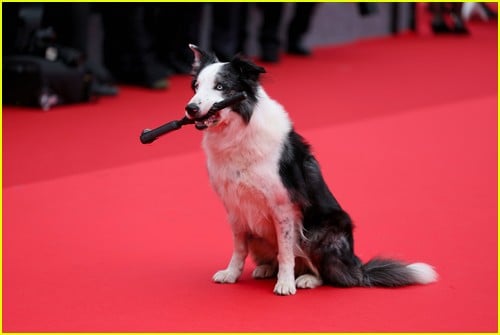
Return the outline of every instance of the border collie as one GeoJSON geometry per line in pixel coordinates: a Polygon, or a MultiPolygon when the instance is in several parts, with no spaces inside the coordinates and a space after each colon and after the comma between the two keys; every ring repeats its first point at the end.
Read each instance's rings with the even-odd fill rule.
{"type": "Polygon", "coordinates": [[[209,178],[212,186],[224,204],[232,230],[234,242],[234,251],[226,269],[216,272],[212,280],[218,283],[235,283],[241,275],[246,258],[249,253],[256,264],[253,274],[254,278],[278,277],[273,291],[279,295],[294,295],[297,288],[314,288],[324,284],[343,287],[362,286],[394,287],[415,284],[427,284],[437,280],[437,274],[431,266],[424,263],[409,264],[394,260],[377,258],[363,264],[355,254],[353,240],[353,225],[349,216],[341,207],[324,181],[319,165],[306,142],[294,129],[288,115],[282,106],[268,95],[259,82],[259,76],[266,71],[250,61],[238,56],[225,63],[219,62],[215,55],[206,52],[194,45],[190,45],[194,55],[192,88],[195,94],[186,106],[186,116],[195,122],[196,127],[204,132],[202,146],[206,155],[209,178]],[[246,93],[247,98],[231,107],[225,108],[208,118],[204,118],[213,104],[241,92],[246,93]]]}

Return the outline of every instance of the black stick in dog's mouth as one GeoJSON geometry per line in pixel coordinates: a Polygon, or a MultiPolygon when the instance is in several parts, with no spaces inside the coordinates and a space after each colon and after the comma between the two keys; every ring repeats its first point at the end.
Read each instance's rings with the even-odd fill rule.
{"type": "Polygon", "coordinates": [[[154,142],[157,138],[170,132],[174,130],[178,130],[184,125],[191,124],[195,124],[195,126],[198,130],[202,130],[208,127],[204,122],[216,114],[219,111],[223,109],[234,105],[246,99],[248,95],[244,92],[240,92],[228,98],[218,102],[214,103],[207,113],[203,116],[199,118],[194,119],[190,119],[186,116],[180,120],[171,121],[157,128],[153,129],[146,129],[141,133],[140,138],[141,143],[146,144],[154,142]]]}
{"type": "Polygon", "coordinates": [[[218,112],[223,109],[234,105],[242,101],[247,98],[247,94],[244,92],[240,92],[230,97],[218,102],[214,103],[206,114],[199,118],[192,119],[195,125],[196,129],[201,130],[208,128],[208,124],[207,123],[211,118],[215,117],[218,112]]]}

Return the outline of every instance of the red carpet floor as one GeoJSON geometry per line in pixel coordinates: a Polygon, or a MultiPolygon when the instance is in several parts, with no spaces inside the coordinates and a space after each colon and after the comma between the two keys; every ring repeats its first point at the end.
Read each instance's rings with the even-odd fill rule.
{"type": "Polygon", "coordinates": [[[232,286],[211,283],[211,274],[225,266],[231,251],[231,239],[223,208],[209,186],[200,145],[201,134],[188,126],[145,147],[138,140],[140,131],[180,117],[190,94],[188,77],[173,77],[171,89],[161,93],[123,86],[120,97],[101,99],[94,104],[60,107],[47,112],[8,107],[3,108],[3,332],[168,332],[184,331],[355,332],[496,332],[498,308],[497,153],[497,26],[493,23],[473,23],[471,37],[436,37],[426,34],[379,39],[317,50],[311,59],[287,57],[278,65],[268,66],[265,82],[268,92],[287,107],[298,129],[312,144],[332,190],[356,222],[357,253],[365,260],[378,254],[434,264],[441,277],[435,284],[397,289],[338,288],[326,287],[303,291],[289,298],[272,295],[273,280],[253,281],[250,261],[240,282],[232,286]]]}

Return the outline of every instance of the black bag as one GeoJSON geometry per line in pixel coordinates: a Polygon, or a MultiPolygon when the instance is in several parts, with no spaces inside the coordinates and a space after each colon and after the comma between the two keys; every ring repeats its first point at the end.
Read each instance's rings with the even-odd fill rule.
{"type": "Polygon", "coordinates": [[[36,107],[41,107],[46,110],[55,105],[87,102],[93,98],[92,91],[93,75],[85,68],[83,55],[77,50],[55,44],[55,32],[50,28],[35,30],[29,40],[17,53],[3,58],[3,104],[36,107]]]}
{"type": "Polygon", "coordinates": [[[51,61],[36,55],[13,55],[4,57],[3,62],[3,104],[37,107],[47,110],[54,105],[77,103],[89,101],[92,97],[91,91],[92,75],[86,72],[82,66],[69,66],[62,62],[58,61],[51,61]]]}

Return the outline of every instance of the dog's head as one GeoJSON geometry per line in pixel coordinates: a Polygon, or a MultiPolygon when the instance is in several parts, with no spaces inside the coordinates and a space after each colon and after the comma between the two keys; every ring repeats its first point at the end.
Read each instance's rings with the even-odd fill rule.
{"type": "Polygon", "coordinates": [[[195,93],[189,102],[186,107],[186,116],[191,119],[197,120],[205,117],[213,104],[242,92],[246,93],[247,99],[230,107],[223,109],[207,119],[195,122],[198,129],[215,128],[221,125],[225,125],[231,122],[234,117],[240,117],[246,125],[249,123],[252,116],[253,108],[257,100],[257,93],[259,85],[259,77],[261,73],[265,73],[264,68],[260,67],[249,61],[239,56],[235,56],[230,62],[225,63],[219,62],[215,55],[203,51],[194,45],[189,45],[194,54],[192,89],[195,93]]]}

